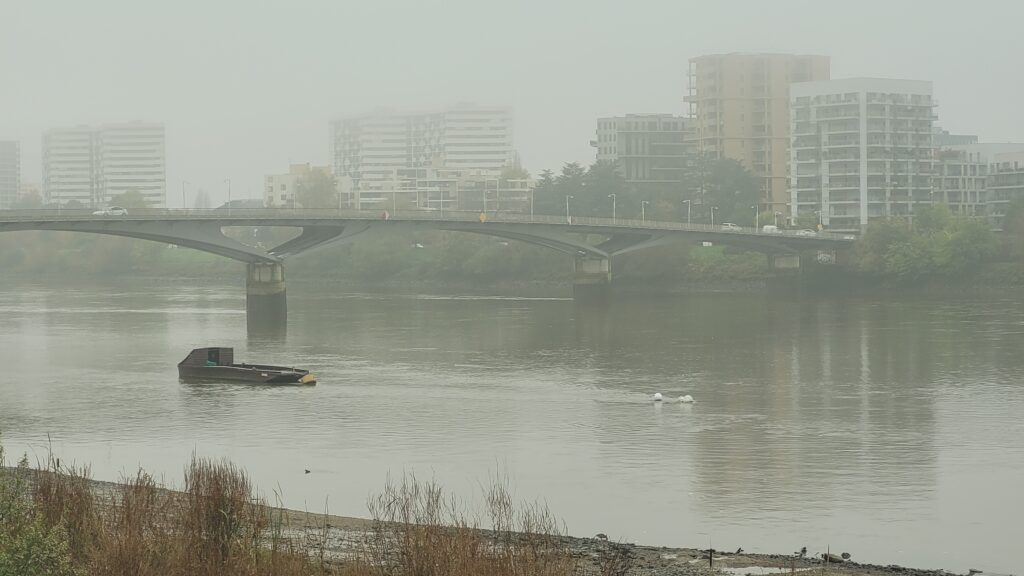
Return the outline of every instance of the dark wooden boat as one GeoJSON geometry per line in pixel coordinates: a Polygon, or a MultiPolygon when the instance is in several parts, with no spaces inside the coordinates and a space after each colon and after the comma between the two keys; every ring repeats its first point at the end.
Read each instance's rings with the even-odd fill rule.
{"type": "Polygon", "coordinates": [[[182,361],[178,364],[179,378],[188,381],[201,380],[236,381],[280,385],[316,385],[316,377],[307,370],[287,367],[241,363],[234,364],[233,348],[219,347],[195,349],[182,361]]]}

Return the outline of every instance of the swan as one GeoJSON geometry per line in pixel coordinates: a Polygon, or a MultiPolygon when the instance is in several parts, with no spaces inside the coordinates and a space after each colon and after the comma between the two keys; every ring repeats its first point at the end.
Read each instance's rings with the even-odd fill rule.
{"type": "Polygon", "coordinates": [[[660,392],[656,392],[653,396],[653,400],[656,402],[660,402],[663,400],[663,396],[660,392]]]}
{"type": "Polygon", "coordinates": [[[695,401],[692,396],[688,395],[684,395],[679,397],[678,401],[682,403],[695,403],[695,401]]]}

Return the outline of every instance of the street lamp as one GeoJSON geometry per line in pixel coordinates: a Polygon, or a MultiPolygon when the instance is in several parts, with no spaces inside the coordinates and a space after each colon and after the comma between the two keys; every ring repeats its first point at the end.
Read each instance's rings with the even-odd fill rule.
{"type": "Polygon", "coordinates": [[[710,210],[711,218],[711,225],[713,228],[714,224],[714,217],[715,211],[719,208],[716,206],[711,206],[710,210]]]}
{"type": "Polygon", "coordinates": [[[612,193],[607,196],[612,199],[612,217],[613,225],[616,219],[616,198],[617,198],[615,193],[612,193]]]}
{"type": "Polygon", "coordinates": [[[755,230],[759,228],[759,216],[758,207],[759,206],[755,205],[751,207],[754,211],[755,215],[755,227],[754,225],[755,230]]]}
{"type": "Polygon", "coordinates": [[[682,201],[686,204],[687,208],[687,224],[690,225],[691,221],[691,200],[688,200],[690,199],[682,201]]]}
{"type": "Polygon", "coordinates": [[[575,197],[571,195],[567,195],[566,198],[566,213],[567,223],[571,223],[571,221],[569,209],[569,201],[575,197]]]}
{"type": "Polygon", "coordinates": [[[643,199],[641,203],[642,217],[642,223],[645,222],[645,208],[649,203],[648,201],[644,200],[643,199]]]}
{"type": "Polygon", "coordinates": [[[186,184],[191,185],[192,185],[192,183],[184,180],[182,182],[182,196],[183,204],[182,209],[185,210],[187,209],[187,203],[186,199],[185,186],[186,184]]]}
{"type": "Polygon", "coordinates": [[[782,213],[778,211],[775,211],[774,214],[774,223],[777,228],[778,224],[778,219],[781,214],[782,216],[782,213]]]}
{"type": "Polygon", "coordinates": [[[228,216],[231,216],[231,179],[224,179],[227,184],[227,196],[228,200],[227,202],[228,216]]]}

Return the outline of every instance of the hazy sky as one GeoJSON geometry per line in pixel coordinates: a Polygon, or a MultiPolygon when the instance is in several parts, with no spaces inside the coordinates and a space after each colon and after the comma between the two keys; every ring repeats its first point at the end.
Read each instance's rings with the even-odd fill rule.
{"type": "Polygon", "coordinates": [[[380,107],[421,108],[447,105],[459,101],[511,105],[516,113],[516,143],[526,167],[533,173],[571,161],[592,162],[595,153],[589,146],[597,117],[635,112],[684,112],[687,59],[701,54],[738,51],[818,53],[832,56],[832,77],[871,76],[933,80],[941,126],[956,133],[974,133],[989,141],[1024,140],[1022,56],[1024,39],[1019,30],[1024,4],[1016,0],[934,1],[719,0],[715,2],[616,0],[521,1],[454,0],[426,2],[377,0],[291,1],[0,0],[0,138],[22,141],[22,180],[40,182],[40,134],[47,127],[139,120],[164,122],[167,130],[167,178],[169,202],[179,203],[182,178],[209,190],[216,199],[224,194],[224,178],[232,179],[234,197],[258,197],[263,174],[285,171],[289,162],[327,163],[327,120],[380,107]]]}

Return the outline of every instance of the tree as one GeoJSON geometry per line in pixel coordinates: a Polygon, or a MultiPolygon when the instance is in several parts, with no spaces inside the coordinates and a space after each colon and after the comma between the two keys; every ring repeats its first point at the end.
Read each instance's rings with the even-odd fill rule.
{"type": "Polygon", "coordinates": [[[338,207],[338,196],[336,186],[336,178],[331,174],[323,170],[309,170],[296,184],[296,199],[305,208],[325,209],[338,207]]]}
{"type": "Polygon", "coordinates": [[[134,189],[130,189],[121,194],[111,197],[110,204],[114,206],[119,206],[128,209],[147,209],[150,205],[149,200],[140,192],[134,189]]]}
{"type": "Polygon", "coordinates": [[[41,197],[38,192],[32,191],[34,192],[27,193],[20,196],[16,199],[12,206],[13,209],[37,209],[43,207],[43,202],[41,197]]]}

